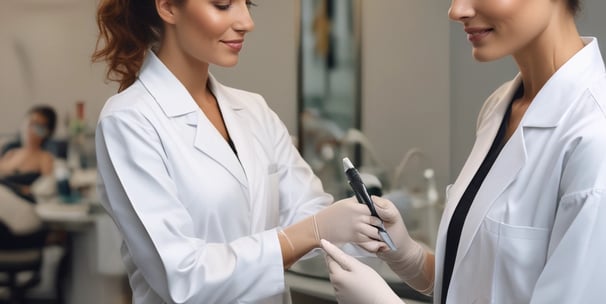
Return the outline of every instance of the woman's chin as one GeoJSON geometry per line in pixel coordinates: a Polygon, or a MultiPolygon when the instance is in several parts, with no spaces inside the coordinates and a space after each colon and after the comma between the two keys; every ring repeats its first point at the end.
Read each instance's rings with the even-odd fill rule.
{"type": "Polygon", "coordinates": [[[481,62],[488,62],[497,60],[502,58],[506,56],[508,54],[504,54],[501,52],[496,52],[492,51],[482,48],[478,48],[474,47],[472,51],[472,55],[475,60],[481,62]]]}
{"type": "Polygon", "coordinates": [[[225,68],[230,68],[236,66],[239,61],[239,58],[234,58],[236,59],[219,60],[221,61],[214,62],[214,65],[225,68]]]}

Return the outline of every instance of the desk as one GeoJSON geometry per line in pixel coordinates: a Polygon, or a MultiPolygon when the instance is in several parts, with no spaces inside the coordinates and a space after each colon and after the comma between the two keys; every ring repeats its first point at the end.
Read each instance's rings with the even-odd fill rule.
{"type": "Polygon", "coordinates": [[[125,272],[115,266],[109,271],[101,271],[103,267],[102,262],[113,258],[121,267],[121,260],[119,251],[113,243],[107,246],[99,244],[99,236],[115,233],[109,229],[116,228],[102,224],[108,220],[108,216],[98,204],[82,202],[75,204],[66,204],[57,201],[53,202],[46,202],[36,206],[36,210],[44,223],[52,229],[68,232],[68,241],[66,245],[66,252],[67,272],[65,278],[61,278],[64,282],[64,299],[67,304],[76,304],[85,303],[89,304],[124,303],[129,303],[130,299],[124,299],[124,294],[128,296],[129,292],[125,292],[127,282],[125,272]]]}
{"type": "Polygon", "coordinates": [[[36,205],[36,212],[45,224],[52,230],[62,230],[70,232],[78,232],[87,230],[93,228],[96,216],[104,212],[90,207],[95,203],[82,202],[71,204],[62,203],[57,199],[51,201],[40,203],[36,205]]]}

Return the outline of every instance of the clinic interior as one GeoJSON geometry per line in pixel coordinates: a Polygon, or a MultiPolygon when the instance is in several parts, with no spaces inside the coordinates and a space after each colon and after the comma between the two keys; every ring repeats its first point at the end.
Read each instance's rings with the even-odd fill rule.
{"type": "MultiPolygon", "coordinates": [[[[476,118],[483,101],[497,86],[513,77],[518,69],[510,58],[480,65],[472,59],[469,45],[460,25],[450,22],[447,17],[449,1],[371,0],[258,0],[252,12],[256,27],[247,37],[239,64],[233,68],[211,67],[211,73],[224,84],[261,94],[286,125],[295,143],[329,192],[338,199],[350,194],[342,174],[341,158],[348,155],[369,177],[369,183],[395,202],[418,237],[432,245],[443,202],[445,186],[453,182],[473,144],[476,118]],[[434,221],[418,220],[432,214],[434,221]],[[330,10],[319,9],[330,1],[330,10]]],[[[95,192],[94,127],[103,104],[118,88],[105,80],[105,65],[89,61],[98,33],[94,14],[98,1],[68,0],[6,0],[0,10],[0,133],[0,144],[4,146],[14,140],[27,110],[35,104],[49,104],[58,112],[58,122],[54,139],[67,141],[64,153],[56,156],[69,168],[74,188],[82,192],[80,197],[56,201],[38,211],[45,222],[60,233],[61,242],[44,249],[42,266],[37,270],[39,279],[24,292],[29,303],[130,303],[130,292],[119,254],[120,237],[100,206],[95,192]],[[87,161],[76,161],[68,155],[74,120],[82,124],[80,156],[87,161]]],[[[285,275],[295,303],[334,303],[322,260],[312,259],[293,266],[285,275]]],[[[578,21],[581,34],[598,35],[598,40],[606,41],[606,22],[601,15],[606,11],[604,0],[586,0],[578,21]]],[[[408,303],[425,303],[427,298],[399,290],[408,303]]],[[[368,260],[388,280],[398,281],[378,261],[368,260]]],[[[8,297],[8,287],[0,287],[0,304],[8,297]]],[[[0,281],[6,278],[5,269],[0,267],[0,281]]]]}

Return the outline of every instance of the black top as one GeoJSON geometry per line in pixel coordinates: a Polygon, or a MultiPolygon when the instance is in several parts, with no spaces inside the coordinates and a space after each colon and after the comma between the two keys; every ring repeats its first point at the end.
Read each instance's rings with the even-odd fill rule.
{"type": "Polygon", "coordinates": [[[26,186],[30,186],[41,176],[41,172],[32,171],[31,172],[15,173],[11,175],[4,176],[2,179],[8,182],[18,185],[26,186]]]}
{"type": "MultiPolygon", "coordinates": [[[[463,194],[452,216],[447,232],[443,276],[442,284],[441,303],[445,304],[449,286],[451,279],[461,235],[465,220],[472,203],[484,180],[502,149],[505,144],[504,138],[506,133],[507,125],[511,112],[511,102],[501,123],[500,127],[488,153],[463,194]]],[[[521,98],[523,94],[523,87],[520,85],[511,101],[521,98]]]]}
{"type": "Polygon", "coordinates": [[[232,140],[230,136],[227,140],[227,142],[232,150],[236,155],[237,157],[238,155],[235,145],[232,140]]]}
{"type": "Polygon", "coordinates": [[[22,187],[27,186],[31,186],[41,175],[41,173],[33,171],[31,172],[17,173],[0,178],[0,185],[5,186],[13,191],[17,195],[22,198],[33,203],[35,200],[31,193],[27,193],[23,192],[22,187]]]}

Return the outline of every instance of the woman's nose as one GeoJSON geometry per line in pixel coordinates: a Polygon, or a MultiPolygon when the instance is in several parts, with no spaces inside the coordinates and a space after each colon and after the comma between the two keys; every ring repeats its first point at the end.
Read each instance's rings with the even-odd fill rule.
{"type": "Polygon", "coordinates": [[[248,6],[247,1],[241,1],[243,4],[239,6],[238,12],[234,24],[234,29],[239,32],[244,32],[244,33],[253,31],[255,26],[248,6]]]}
{"type": "Polygon", "coordinates": [[[475,15],[475,11],[473,5],[473,0],[452,0],[451,5],[448,12],[448,15],[451,20],[456,21],[463,22],[471,18],[475,15]]]}

